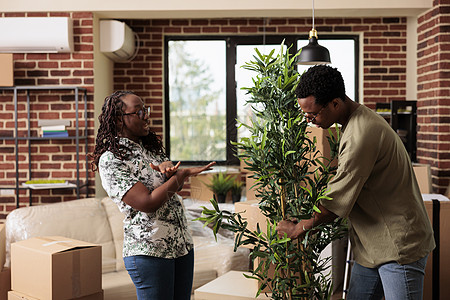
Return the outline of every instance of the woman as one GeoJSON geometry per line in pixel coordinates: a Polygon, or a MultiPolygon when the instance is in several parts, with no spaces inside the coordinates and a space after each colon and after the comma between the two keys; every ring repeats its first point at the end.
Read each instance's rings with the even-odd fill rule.
{"type": "Polygon", "coordinates": [[[145,108],[142,99],[131,91],[117,91],[105,99],[99,119],[100,123],[93,155],[93,171],[98,169],[104,189],[125,215],[124,224],[124,240],[123,253],[125,266],[135,285],[139,300],[160,299],[190,299],[192,286],[194,258],[192,238],[188,229],[181,198],[175,192],[181,189],[185,180],[189,177],[210,169],[214,162],[202,167],[187,168],[179,169],[180,163],[174,165],[165,156],[161,141],[150,129],[149,108],[145,108]]]}

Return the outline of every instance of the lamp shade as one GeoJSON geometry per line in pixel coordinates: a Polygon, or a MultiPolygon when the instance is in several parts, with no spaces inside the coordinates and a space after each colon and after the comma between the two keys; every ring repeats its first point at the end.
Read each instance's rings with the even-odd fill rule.
{"type": "Polygon", "coordinates": [[[298,60],[298,64],[305,65],[310,65],[327,64],[331,63],[330,54],[327,48],[323,47],[318,44],[316,36],[310,36],[309,43],[308,45],[303,47],[299,56],[298,60]]]}

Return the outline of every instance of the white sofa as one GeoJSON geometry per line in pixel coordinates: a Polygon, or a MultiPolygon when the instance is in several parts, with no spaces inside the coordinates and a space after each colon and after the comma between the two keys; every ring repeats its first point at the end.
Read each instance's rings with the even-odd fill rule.
{"type": "MultiPolygon", "coordinates": [[[[124,267],[122,257],[123,233],[123,215],[109,198],[100,199],[92,198],[88,198],[66,202],[20,208],[11,212],[6,219],[6,267],[10,266],[9,252],[10,246],[14,242],[38,236],[63,236],[102,245],[102,286],[104,290],[104,299],[113,300],[136,299],[135,288],[124,267]]],[[[193,290],[231,270],[249,270],[248,249],[239,248],[237,252],[233,252],[233,238],[219,235],[216,243],[210,228],[204,227],[201,222],[192,220],[192,216],[187,208],[186,212],[190,228],[194,237],[195,251],[194,281],[193,290]]]]}

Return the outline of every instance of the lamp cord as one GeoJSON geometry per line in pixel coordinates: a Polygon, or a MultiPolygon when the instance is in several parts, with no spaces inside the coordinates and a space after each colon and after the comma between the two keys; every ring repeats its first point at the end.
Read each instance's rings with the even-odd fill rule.
{"type": "Polygon", "coordinates": [[[312,27],[314,30],[315,26],[315,22],[314,17],[315,19],[314,10],[314,0],[312,0],[312,27]]]}
{"type": "Polygon", "coordinates": [[[267,45],[266,44],[266,32],[267,18],[264,18],[263,29],[263,46],[267,45]]]}

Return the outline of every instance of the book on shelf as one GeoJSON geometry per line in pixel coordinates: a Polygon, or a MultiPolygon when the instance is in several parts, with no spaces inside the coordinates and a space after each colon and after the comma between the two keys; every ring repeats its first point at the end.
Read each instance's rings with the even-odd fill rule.
{"type": "Polygon", "coordinates": [[[66,127],[65,125],[50,125],[46,126],[42,126],[39,128],[43,131],[63,131],[67,128],[66,127]]]}
{"type": "Polygon", "coordinates": [[[69,136],[67,131],[63,130],[65,131],[42,131],[42,137],[67,137],[69,136]]]}
{"type": "Polygon", "coordinates": [[[42,179],[39,179],[35,180],[29,180],[24,183],[22,183],[22,186],[27,187],[31,189],[45,189],[64,188],[74,187],[77,185],[67,182],[69,181],[63,180],[54,180],[42,179]]]}
{"type": "Polygon", "coordinates": [[[70,126],[71,122],[70,120],[64,119],[52,119],[50,120],[38,120],[38,125],[39,127],[48,126],[55,126],[57,125],[70,126]]]}

